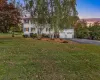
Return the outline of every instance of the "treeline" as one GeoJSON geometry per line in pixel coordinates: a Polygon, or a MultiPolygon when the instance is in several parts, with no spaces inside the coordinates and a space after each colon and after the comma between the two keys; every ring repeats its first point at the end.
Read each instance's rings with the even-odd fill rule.
{"type": "Polygon", "coordinates": [[[95,22],[93,25],[87,26],[87,23],[84,21],[82,22],[77,23],[77,27],[75,29],[75,36],[76,38],[87,39],[96,40],[100,40],[100,23],[99,22],[95,22]]]}

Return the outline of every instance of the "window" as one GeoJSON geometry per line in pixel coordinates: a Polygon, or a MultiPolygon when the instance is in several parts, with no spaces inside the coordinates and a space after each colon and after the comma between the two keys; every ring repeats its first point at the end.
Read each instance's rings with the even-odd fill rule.
{"type": "Polygon", "coordinates": [[[26,19],[25,18],[24,23],[29,23],[29,21],[30,20],[26,19]]]}
{"type": "Polygon", "coordinates": [[[51,28],[49,28],[49,33],[51,30],[51,28]]]}
{"type": "Polygon", "coordinates": [[[48,30],[48,28],[46,28],[46,33],[48,30]]]}
{"type": "Polygon", "coordinates": [[[50,28],[46,28],[46,32],[47,32],[52,30],[50,28]]]}
{"type": "Polygon", "coordinates": [[[28,32],[29,32],[29,28],[25,28],[25,31],[28,32]]]}
{"type": "Polygon", "coordinates": [[[44,29],[43,28],[39,28],[40,32],[44,29]]]}
{"type": "Polygon", "coordinates": [[[35,30],[35,28],[31,28],[31,32],[34,32],[35,30]]]}

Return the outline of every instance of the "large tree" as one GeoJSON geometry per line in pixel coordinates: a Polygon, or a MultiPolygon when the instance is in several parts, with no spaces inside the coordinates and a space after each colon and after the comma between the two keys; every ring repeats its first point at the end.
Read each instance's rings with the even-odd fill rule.
{"type": "Polygon", "coordinates": [[[60,29],[68,28],[69,26],[70,28],[74,25],[72,24],[75,24],[77,14],[76,7],[76,0],[25,0],[27,4],[26,3],[26,7],[29,9],[32,9],[32,13],[35,13],[33,17],[34,19],[34,17],[37,18],[36,23],[41,24],[49,24],[51,25],[51,29],[56,33],[58,33],[60,29]]]}
{"type": "MultiPolygon", "coordinates": [[[[20,14],[17,8],[15,8],[14,4],[6,2],[8,1],[6,0],[0,0],[0,31],[4,33],[7,33],[9,31],[11,27],[17,27],[20,22],[20,14]]],[[[13,30],[14,30],[14,29],[13,28],[13,30]]]]}

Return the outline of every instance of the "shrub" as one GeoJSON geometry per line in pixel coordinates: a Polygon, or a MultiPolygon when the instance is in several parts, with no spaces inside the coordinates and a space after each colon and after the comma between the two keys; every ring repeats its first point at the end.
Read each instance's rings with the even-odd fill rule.
{"type": "Polygon", "coordinates": [[[37,36],[37,34],[31,33],[30,34],[31,39],[32,38],[36,38],[37,36]]]}
{"type": "Polygon", "coordinates": [[[75,32],[75,36],[78,38],[86,38],[84,39],[89,38],[89,34],[90,36],[88,28],[84,27],[80,27],[76,29],[75,32]]]}
{"type": "Polygon", "coordinates": [[[42,37],[45,38],[49,38],[49,35],[45,34],[42,34],[42,37]]]}
{"type": "Polygon", "coordinates": [[[93,39],[99,40],[100,38],[100,26],[95,25],[89,28],[90,33],[90,37],[93,41],[93,39]]]}
{"type": "Polygon", "coordinates": [[[24,38],[28,38],[28,35],[24,34],[23,35],[24,38]]]}

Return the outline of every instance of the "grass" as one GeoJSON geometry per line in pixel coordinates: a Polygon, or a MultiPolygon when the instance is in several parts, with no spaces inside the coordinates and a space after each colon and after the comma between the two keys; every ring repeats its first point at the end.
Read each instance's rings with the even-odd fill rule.
{"type": "Polygon", "coordinates": [[[1,37],[0,40],[0,80],[100,80],[100,46],[91,45],[83,44],[67,44],[52,42],[42,41],[30,39],[26,39],[19,37],[12,38],[10,37],[1,37]]]}
{"type": "MultiPolygon", "coordinates": [[[[7,38],[11,37],[10,38],[12,37],[12,33],[0,33],[0,38],[4,37],[5,38],[9,37],[7,38]]],[[[18,32],[14,32],[15,36],[18,37],[18,36],[21,37],[22,35],[21,34],[23,33],[18,32]]]]}

